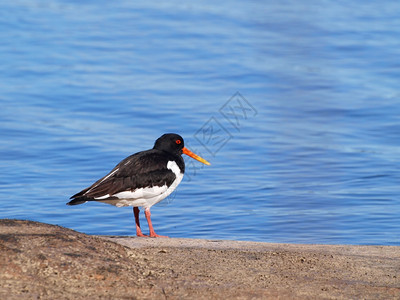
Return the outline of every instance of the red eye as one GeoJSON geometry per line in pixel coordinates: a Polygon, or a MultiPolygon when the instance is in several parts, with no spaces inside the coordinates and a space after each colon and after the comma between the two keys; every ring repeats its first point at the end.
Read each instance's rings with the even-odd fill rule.
{"type": "Polygon", "coordinates": [[[177,143],[175,144],[179,144],[177,145],[181,144],[181,139],[180,141],[179,139],[175,141],[177,143]]]}

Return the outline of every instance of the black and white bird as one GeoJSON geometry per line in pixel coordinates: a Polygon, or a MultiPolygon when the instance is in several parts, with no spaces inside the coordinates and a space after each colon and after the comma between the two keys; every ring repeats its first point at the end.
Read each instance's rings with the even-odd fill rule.
{"type": "Polygon", "coordinates": [[[75,205],[85,203],[88,201],[95,201],[102,202],[114,205],[118,207],[133,206],[134,215],[136,226],[136,232],[137,236],[145,236],[141,230],[139,220],[139,207],[143,207],[148,224],[150,233],[149,237],[164,237],[155,233],[152,225],[150,209],[153,205],[161,201],[172,193],[181,181],[183,177],[185,169],[185,164],[181,155],[183,153],[209,166],[209,162],[184,147],[184,139],[179,135],[170,133],[163,135],[157,139],[152,149],[136,153],[126,158],[119,163],[105,176],[97,181],[91,186],[72,196],[70,201],[66,205],[75,205]]]}

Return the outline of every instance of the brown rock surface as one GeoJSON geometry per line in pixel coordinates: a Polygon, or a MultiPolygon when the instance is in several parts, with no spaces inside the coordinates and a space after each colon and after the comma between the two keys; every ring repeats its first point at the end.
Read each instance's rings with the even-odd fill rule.
{"type": "Polygon", "coordinates": [[[119,237],[99,237],[86,235],[66,228],[30,221],[0,220],[0,299],[258,299],[400,299],[400,247],[374,246],[294,245],[230,241],[214,241],[208,240],[119,237]]]}

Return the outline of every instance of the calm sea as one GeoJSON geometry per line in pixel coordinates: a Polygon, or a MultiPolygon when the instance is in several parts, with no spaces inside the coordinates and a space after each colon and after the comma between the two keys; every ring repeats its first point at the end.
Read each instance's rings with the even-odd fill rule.
{"type": "MultiPolygon", "coordinates": [[[[399,1],[366,2],[362,1],[234,1],[224,5],[214,1],[188,2],[159,0],[157,4],[131,1],[93,1],[17,0],[0,3],[0,167],[0,218],[26,219],[61,225],[90,234],[135,235],[132,208],[118,208],[100,203],[92,203],[71,207],[65,205],[69,197],[108,173],[120,160],[133,153],[152,147],[156,138],[167,132],[176,132],[184,136],[187,147],[212,162],[209,168],[188,158],[185,179],[170,197],[152,208],[153,223],[157,233],[175,237],[246,240],[270,242],[300,243],[400,245],[400,34],[399,1]]],[[[143,217],[142,224],[145,232],[148,228],[143,217]]]]}

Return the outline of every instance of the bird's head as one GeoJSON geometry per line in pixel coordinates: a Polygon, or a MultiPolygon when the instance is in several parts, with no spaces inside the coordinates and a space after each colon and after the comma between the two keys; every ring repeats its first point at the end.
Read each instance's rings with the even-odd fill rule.
{"type": "Polygon", "coordinates": [[[156,141],[153,148],[171,153],[181,155],[182,153],[187,155],[207,165],[211,164],[206,160],[187,149],[184,145],[184,141],[182,137],[177,134],[169,133],[163,135],[159,138],[156,141]]]}

